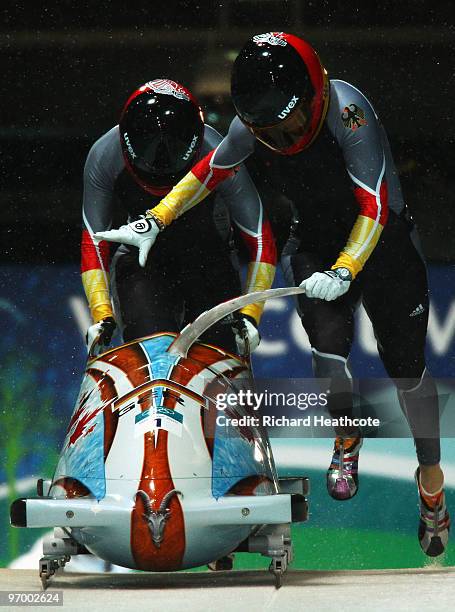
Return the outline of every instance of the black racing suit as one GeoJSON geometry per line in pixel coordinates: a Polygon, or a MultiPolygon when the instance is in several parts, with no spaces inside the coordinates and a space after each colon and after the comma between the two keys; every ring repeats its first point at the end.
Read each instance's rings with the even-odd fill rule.
{"type": "MultiPolygon", "coordinates": [[[[426,371],[424,351],[428,317],[428,291],[425,265],[419,250],[417,233],[404,203],[398,178],[386,134],[371,104],[359,90],[345,81],[331,80],[328,111],[321,131],[312,146],[296,155],[286,156],[269,152],[237,118],[232,121],[228,134],[216,150],[198,163],[182,182],[188,185],[204,184],[209,173],[215,174],[218,168],[233,167],[254,153],[267,163],[267,181],[294,203],[294,222],[283,254],[282,263],[288,283],[295,285],[315,272],[346,266],[355,278],[348,292],[333,302],[299,296],[298,309],[312,347],[315,376],[332,379],[332,394],[329,406],[332,415],[348,414],[351,409],[351,383],[347,362],[353,339],[353,317],[356,306],[361,298],[373,325],[381,358],[388,373],[397,385],[399,401],[407,417],[414,436],[419,463],[431,465],[439,463],[439,415],[436,389],[433,381],[426,371]]],[[[172,201],[177,214],[186,202],[172,201]]],[[[159,215],[166,198],[152,212],[159,215]]],[[[340,431],[346,436],[353,431],[340,431]]]]}

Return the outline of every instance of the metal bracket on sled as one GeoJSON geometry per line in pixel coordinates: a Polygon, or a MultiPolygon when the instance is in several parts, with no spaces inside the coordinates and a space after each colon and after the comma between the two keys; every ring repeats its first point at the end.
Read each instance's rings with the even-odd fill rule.
{"type": "Polygon", "coordinates": [[[39,562],[39,575],[41,580],[43,591],[47,588],[48,582],[58,569],[63,568],[70,561],[71,556],[89,553],[86,549],[73,539],[67,530],[62,528],[55,528],[53,535],[46,536],[43,542],[43,556],[39,562]]]}
{"type": "Polygon", "coordinates": [[[280,492],[283,493],[294,494],[298,494],[306,497],[310,491],[310,483],[308,477],[300,477],[286,477],[278,479],[279,483],[280,492]]]}
{"type": "Polygon", "coordinates": [[[39,480],[38,478],[36,485],[37,491],[37,495],[40,497],[47,497],[49,494],[50,489],[52,484],[52,480],[40,478],[39,480]]]}
{"type": "Polygon", "coordinates": [[[259,553],[265,556],[271,557],[271,562],[268,570],[275,575],[275,587],[279,589],[282,584],[282,578],[293,558],[293,553],[289,523],[274,525],[264,525],[255,533],[251,535],[238,547],[237,551],[242,552],[246,552],[259,553]]]}
{"type": "Polygon", "coordinates": [[[271,562],[268,570],[275,575],[275,587],[279,589],[282,583],[283,576],[293,559],[293,551],[291,539],[290,524],[281,524],[283,525],[263,526],[255,535],[248,537],[248,551],[260,553],[264,556],[271,557],[271,562]]]}
{"type": "Polygon", "coordinates": [[[292,523],[303,522],[307,520],[309,515],[308,508],[308,502],[306,498],[310,489],[309,479],[306,477],[288,477],[286,478],[279,478],[279,487],[281,493],[286,493],[291,495],[291,505],[292,523]]]}
{"type": "Polygon", "coordinates": [[[47,590],[48,582],[58,569],[64,567],[71,557],[69,556],[54,557],[52,556],[45,556],[40,559],[39,564],[39,574],[43,590],[47,590]]]}
{"type": "MultiPolygon", "coordinates": [[[[265,556],[271,557],[269,571],[274,574],[276,588],[281,588],[283,577],[293,559],[293,550],[291,538],[291,523],[270,525],[263,525],[237,547],[237,552],[246,552],[259,553],[265,556]]],[[[309,494],[309,479],[305,477],[292,477],[279,479],[280,493],[291,494],[291,509],[292,523],[307,521],[308,515],[308,503],[305,495],[309,494]]]]}

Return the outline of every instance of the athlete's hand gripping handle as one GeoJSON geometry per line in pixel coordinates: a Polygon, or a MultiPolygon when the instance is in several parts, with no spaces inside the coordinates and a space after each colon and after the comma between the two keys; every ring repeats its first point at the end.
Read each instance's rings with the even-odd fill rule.
{"type": "Polygon", "coordinates": [[[307,297],[320,299],[328,301],[333,301],[345,294],[349,290],[352,279],[352,276],[347,268],[338,268],[333,270],[313,273],[312,276],[300,283],[300,287],[304,288],[307,297]]]}
{"type": "Polygon", "coordinates": [[[234,330],[237,347],[240,355],[247,356],[253,352],[258,346],[260,342],[260,335],[255,320],[251,317],[247,315],[239,316],[238,325],[234,326],[234,330]]]}
{"type": "Polygon", "coordinates": [[[90,326],[86,335],[86,342],[89,358],[94,357],[105,349],[110,343],[114,332],[116,328],[115,320],[111,317],[106,317],[106,318],[90,326]]]}

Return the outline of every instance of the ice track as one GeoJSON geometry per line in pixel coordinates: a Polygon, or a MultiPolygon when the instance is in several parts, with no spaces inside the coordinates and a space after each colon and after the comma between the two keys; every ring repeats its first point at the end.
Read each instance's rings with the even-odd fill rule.
{"type": "MultiPolygon", "coordinates": [[[[153,574],[102,574],[94,575],[66,573],[54,576],[47,591],[62,590],[64,595],[63,611],[115,609],[125,611],[141,609],[146,610],[163,610],[167,612],[218,611],[216,612],[247,610],[251,612],[301,610],[318,612],[353,608],[366,612],[394,610],[436,609],[440,612],[453,609],[455,598],[455,568],[441,568],[431,566],[424,569],[349,571],[287,571],[282,589],[275,589],[273,576],[264,571],[248,571],[192,573],[188,572],[153,574]]],[[[0,570],[0,591],[40,591],[40,581],[36,570],[0,570]]]]}

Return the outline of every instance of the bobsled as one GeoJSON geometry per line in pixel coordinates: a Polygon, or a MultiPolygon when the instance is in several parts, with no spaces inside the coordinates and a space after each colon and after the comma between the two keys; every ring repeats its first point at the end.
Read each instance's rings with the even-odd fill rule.
{"type": "Polygon", "coordinates": [[[43,588],[58,568],[63,567],[74,554],[92,554],[110,563],[127,568],[155,572],[168,572],[208,565],[213,569],[231,569],[234,551],[260,553],[271,558],[270,568],[278,587],[292,558],[291,523],[306,521],[308,481],[305,477],[279,480],[267,434],[260,426],[235,426],[249,411],[249,406],[229,405],[229,426],[219,424],[217,398],[219,394],[233,393],[252,384],[249,360],[227,352],[220,347],[201,343],[198,339],[212,324],[246,304],[300,292],[300,288],[268,290],[229,300],[202,314],[179,334],[159,333],[124,344],[98,355],[90,354],[80,390],[52,480],[38,480],[36,497],[14,500],[10,513],[12,526],[29,528],[54,528],[53,535],[45,537],[39,571],[43,588]]]}

